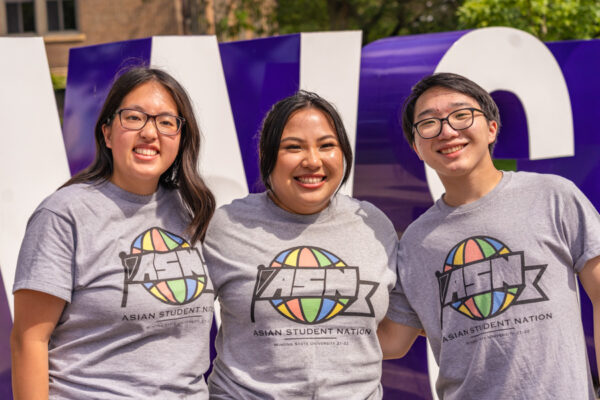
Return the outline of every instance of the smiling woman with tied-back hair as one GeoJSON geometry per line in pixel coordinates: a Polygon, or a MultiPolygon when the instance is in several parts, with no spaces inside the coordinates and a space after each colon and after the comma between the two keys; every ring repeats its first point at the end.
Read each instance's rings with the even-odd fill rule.
{"type": "Polygon", "coordinates": [[[11,340],[14,399],[117,399],[121,398],[206,399],[208,395],[203,373],[209,368],[209,341],[214,295],[202,258],[198,241],[203,239],[215,206],[214,198],[197,172],[200,134],[187,93],[174,78],[161,70],[146,68],[131,68],[116,80],[106,98],[95,127],[96,158],[88,168],[76,175],[41,203],[29,220],[19,256],[14,286],[15,316],[11,340]]]}
{"type": "Polygon", "coordinates": [[[207,232],[204,249],[207,263],[221,307],[221,324],[216,341],[217,355],[209,382],[210,399],[381,399],[382,356],[376,332],[377,325],[387,310],[389,292],[394,285],[397,235],[390,221],[373,205],[338,193],[340,186],[349,178],[352,161],[352,150],[341,119],[332,105],[314,93],[301,91],[274,105],[265,118],[260,135],[259,151],[261,178],[267,190],[233,202],[217,210],[207,232]]]}

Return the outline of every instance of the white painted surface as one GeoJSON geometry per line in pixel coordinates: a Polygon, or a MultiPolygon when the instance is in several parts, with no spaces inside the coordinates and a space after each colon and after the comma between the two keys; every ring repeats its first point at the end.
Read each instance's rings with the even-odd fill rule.
{"type": "Polygon", "coordinates": [[[192,101],[203,138],[199,166],[202,176],[215,195],[218,206],[229,203],[234,199],[242,197],[248,194],[246,179],[224,75],[216,36],[161,36],[152,38],[151,65],[166,71],[175,77],[187,91],[192,101]]]}
{"type": "Polygon", "coordinates": [[[12,288],[18,253],[24,234],[27,220],[40,202],[54,191],[70,177],[68,165],[44,44],[42,38],[0,38],[0,79],[2,79],[0,94],[0,114],[2,142],[0,149],[0,266],[11,313],[13,312],[12,288]]]}
{"type": "MultiPolygon", "coordinates": [[[[321,96],[335,105],[344,123],[353,151],[355,152],[357,117],[362,35],[362,31],[348,31],[344,32],[334,32],[302,33],[300,51],[301,56],[300,69],[300,89],[316,92],[321,96]]],[[[351,195],[353,191],[353,172],[347,182],[340,190],[343,193],[351,195]]]]}
{"type": "MultiPolygon", "coordinates": [[[[509,91],[516,95],[522,103],[526,116],[529,135],[529,158],[533,160],[574,156],[574,131],[571,104],[566,82],[557,61],[545,44],[531,34],[513,28],[501,27],[492,27],[474,30],[465,34],[452,45],[440,61],[435,72],[451,72],[463,75],[476,82],[489,92],[500,90],[509,91]]],[[[438,199],[445,191],[434,170],[426,166],[426,176],[433,198],[438,199]]]]}

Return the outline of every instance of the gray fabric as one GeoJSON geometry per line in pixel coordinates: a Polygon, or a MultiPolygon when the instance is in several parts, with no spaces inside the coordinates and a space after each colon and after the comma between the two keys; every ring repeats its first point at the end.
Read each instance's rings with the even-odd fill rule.
{"type": "Polygon", "coordinates": [[[338,194],[330,206],[319,214],[306,216],[288,213],[276,205],[263,193],[250,195],[218,210],[209,227],[204,252],[220,303],[222,323],[216,342],[218,356],[208,381],[211,399],[378,399],[382,398],[381,379],[381,353],[376,334],[377,325],[387,311],[389,292],[395,283],[396,233],[390,221],[370,203],[358,201],[338,194]],[[342,312],[327,319],[325,313],[335,296],[349,300],[342,312]],[[279,312],[273,304],[283,300],[292,308],[279,312]],[[301,305],[306,314],[291,314],[301,305]],[[337,267],[339,257],[346,266],[337,267]],[[323,307],[311,318],[318,306],[323,307]],[[316,265],[322,266],[315,268],[302,268],[316,265]],[[285,316],[287,311],[295,320],[285,316]],[[294,262],[294,254],[300,255],[294,262]],[[283,251],[285,255],[276,260],[283,251]]]}
{"type": "Polygon", "coordinates": [[[594,399],[576,290],[575,272],[580,271],[588,260],[600,254],[600,217],[594,207],[571,182],[557,176],[520,172],[505,172],[501,182],[488,194],[476,202],[455,208],[450,207],[440,200],[408,228],[400,242],[398,264],[399,285],[392,295],[388,315],[394,321],[425,330],[440,368],[436,389],[441,399],[594,399]],[[480,315],[465,316],[460,310],[463,303],[465,313],[475,309],[480,315]],[[456,246],[470,238],[464,247],[456,246]],[[498,252],[494,245],[507,249],[498,252]]]}
{"type": "Polygon", "coordinates": [[[50,399],[179,398],[204,399],[208,397],[207,388],[202,375],[209,367],[209,335],[213,311],[214,293],[206,275],[199,248],[190,248],[181,238],[189,220],[184,214],[178,192],[162,189],[149,196],[139,196],[126,192],[108,182],[97,186],[78,184],[61,189],[43,201],[29,220],[19,257],[13,290],[30,289],[51,294],[68,302],[49,341],[50,399]],[[198,276],[207,283],[198,298],[192,291],[198,276]],[[155,282],[165,295],[173,298],[156,296],[144,287],[155,282]],[[182,284],[182,276],[191,280],[188,293],[182,284]],[[137,237],[149,230],[148,235],[136,242],[137,237]]]}

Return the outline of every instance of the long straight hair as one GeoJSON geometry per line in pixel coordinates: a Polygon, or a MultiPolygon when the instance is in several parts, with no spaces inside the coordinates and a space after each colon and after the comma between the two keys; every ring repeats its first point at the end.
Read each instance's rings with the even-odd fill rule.
{"type": "Polygon", "coordinates": [[[178,189],[185,207],[191,218],[187,231],[193,243],[204,238],[208,224],[215,210],[215,198],[199,174],[197,168],[201,142],[200,133],[190,100],[184,88],[169,74],[161,70],[144,67],[136,67],[128,70],[115,81],[106,98],[94,129],[96,148],[95,160],[88,167],[75,175],[60,187],[68,186],[77,183],[101,182],[109,180],[113,173],[113,159],[111,150],[106,146],[102,130],[102,126],[111,122],[124,97],[141,84],[152,81],[159,83],[169,92],[177,106],[179,116],[183,117],[186,121],[182,128],[179,150],[175,160],[171,165],[159,178],[159,184],[169,189],[178,189]]]}

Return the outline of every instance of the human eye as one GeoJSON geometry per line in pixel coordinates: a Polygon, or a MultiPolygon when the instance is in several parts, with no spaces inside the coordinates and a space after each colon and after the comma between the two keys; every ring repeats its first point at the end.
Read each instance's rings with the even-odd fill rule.
{"type": "Polygon", "coordinates": [[[160,125],[165,127],[172,128],[177,126],[177,120],[174,116],[168,115],[163,115],[158,117],[158,121],[160,125]]]}
{"type": "Polygon", "coordinates": [[[301,146],[297,144],[293,144],[289,143],[282,146],[282,148],[286,150],[293,151],[297,151],[301,150],[301,146]]]}
{"type": "Polygon", "coordinates": [[[463,110],[458,110],[454,112],[451,114],[451,118],[457,120],[465,120],[470,118],[471,116],[471,110],[467,109],[461,109],[463,110]]]}
{"type": "Polygon", "coordinates": [[[338,143],[334,141],[328,141],[323,143],[322,143],[320,147],[323,149],[328,150],[334,148],[338,146],[338,143]]]}
{"type": "Polygon", "coordinates": [[[122,118],[127,121],[136,122],[144,120],[144,114],[140,112],[132,110],[122,110],[121,114],[121,118],[122,118]]]}
{"type": "Polygon", "coordinates": [[[437,125],[437,120],[432,118],[433,119],[428,119],[421,121],[417,124],[420,130],[421,129],[425,129],[429,128],[434,127],[437,125]]]}

